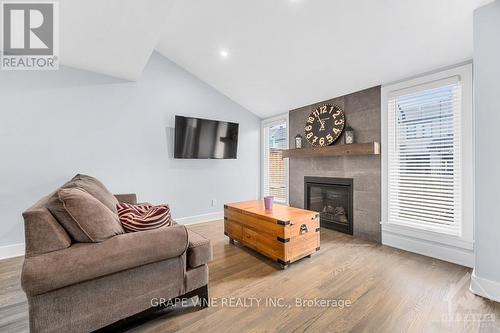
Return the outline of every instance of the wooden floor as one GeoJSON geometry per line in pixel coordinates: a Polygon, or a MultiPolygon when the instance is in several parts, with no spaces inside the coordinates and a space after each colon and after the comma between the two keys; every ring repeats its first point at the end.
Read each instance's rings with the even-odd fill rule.
{"type": "MultiPolygon", "coordinates": [[[[190,226],[190,228],[211,239],[214,250],[214,259],[210,264],[209,293],[217,304],[202,311],[194,307],[165,311],[151,320],[128,327],[125,332],[366,332],[500,332],[500,305],[471,294],[468,290],[470,270],[460,266],[365,241],[326,229],[321,229],[321,250],[310,259],[304,259],[292,265],[285,271],[278,270],[275,264],[259,255],[238,245],[231,245],[223,234],[223,223],[220,221],[190,226]],[[318,299],[351,302],[352,306],[336,307],[296,307],[296,299],[318,299]],[[272,307],[268,300],[275,300],[282,307],[272,307]],[[231,308],[231,302],[243,302],[231,308]]],[[[27,303],[19,283],[22,258],[0,261],[0,332],[28,332],[27,303]]]]}

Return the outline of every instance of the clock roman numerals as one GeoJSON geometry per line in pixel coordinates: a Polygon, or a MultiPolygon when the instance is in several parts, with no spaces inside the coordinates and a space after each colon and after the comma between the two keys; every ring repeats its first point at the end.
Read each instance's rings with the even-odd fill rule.
{"type": "Polygon", "coordinates": [[[333,144],[343,132],[345,124],[345,118],[343,110],[338,106],[334,104],[322,104],[312,111],[310,115],[306,119],[306,123],[304,128],[305,136],[308,141],[311,145],[320,147],[333,144]]]}

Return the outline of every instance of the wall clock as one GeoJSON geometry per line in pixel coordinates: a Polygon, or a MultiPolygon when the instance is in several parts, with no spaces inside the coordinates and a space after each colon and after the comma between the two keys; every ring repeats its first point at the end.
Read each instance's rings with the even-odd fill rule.
{"type": "Polygon", "coordinates": [[[344,111],[338,106],[334,104],[322,104],[315,109],[308,117],[304,128],[305,136],[311,145],[319,147],[333,144],[339,137],[344,129],[345,123],[345,118],[344,111]]]}

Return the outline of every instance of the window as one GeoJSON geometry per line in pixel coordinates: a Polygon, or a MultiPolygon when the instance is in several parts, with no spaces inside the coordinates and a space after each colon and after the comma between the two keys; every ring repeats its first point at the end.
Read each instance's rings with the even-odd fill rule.
{"type": "Polygon", "coordinates": [[[287,161],[282,158],[282,151],[288,148],[288,141],[287,118],[280,118],[269,121],[264,121],[262,129],[263,131],[263,165],[262,196],[274,196],[274,201],[280,203],[288,204],[288,168],[287,161]]]}
{"type": "Polygon", "coordinates": [[[399,224],[456,235],[460,235],[462,230],[461,199],[461,106],[461,85],[458,77],[452,78],[391,93],[388,99],[388,156],[389,170],[388,177],[389,223],[399,224]]]}
{"type": "Polygon", "coordinates": [[[381,126],[382,130],[382,219],[381,223],[382,235],[382,243],[386,245],[471,267],[474,262],[473,220],[474,212],[474,174],[473,133],[472,64],[466,64],[412,79],[382,86],[381,92],[382,106],[381,126]]]}

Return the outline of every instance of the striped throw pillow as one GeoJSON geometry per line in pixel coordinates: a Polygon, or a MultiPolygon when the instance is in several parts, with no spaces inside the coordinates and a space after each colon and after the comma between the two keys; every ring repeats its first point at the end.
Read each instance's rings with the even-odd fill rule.
{"type": "Polygon", "coordinates": [[[148,205],[136,205],[124,203],[117,203],[117,209],[119,218],[124,230],[127,232],[133,232],[156,229],[163,226],[167,226],[171,225],[170,209],[168,205],[160,205],[156,206],[148,205]]]}

